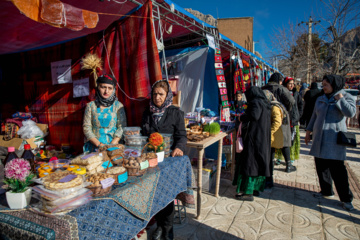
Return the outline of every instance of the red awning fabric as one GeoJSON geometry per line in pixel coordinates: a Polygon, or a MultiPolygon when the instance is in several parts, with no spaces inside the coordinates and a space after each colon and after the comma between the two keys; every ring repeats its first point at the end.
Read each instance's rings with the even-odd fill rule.
{"type": "Polygon", "coordinates": [[[14,112],[27,110],[35,115],[41,123],[49,123],[49,134],[46,139],[51,144],[59,146],[63,143],[68,143],[80,152],[84,141],[82,124],[85,105],[95,97],[94,84],[92,77],[90,77],[90,85],[91,93],[89,97],[73,98],[73,84],[66,84],[52,85],[50,63],[67,59],[72,59],[72,68],[71,73],[73,81],[84,78],[89,77],[91,70],[81,71],[80,61],[83,56],[90,52],[98,54],[104,61],[104,72],[115,75],[121,88],[127,96],[118,89],[118,100],[124,104],[128,123],[134,126],[140,125],[142,114],[150,100],[142,100],[149,96],[152,84],[157,80],[162,78],[159,58],[151,16],[152,10],[152,2],[148,1],[130,17],[113,23],[106,30],[103,39],[103,31],[51,47],[7,55],[0,55],[0,65],[3,69],[2,76],[3,80],[0,90],[1,113],[4,118],[10,117],[14,112]],[[138,99],[132,101],[129,97],[138,99]]]}

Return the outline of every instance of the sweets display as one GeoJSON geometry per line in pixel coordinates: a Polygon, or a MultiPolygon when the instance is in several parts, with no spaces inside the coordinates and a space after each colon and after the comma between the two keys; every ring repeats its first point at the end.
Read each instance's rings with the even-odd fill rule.
{"type": "Polygon", "coordinates": [[[110,167],[106,173],[109,174],[117,174],[125,172],[127,170],[123,167],[112,167],[111,169],[110,167]]]}
{"type": "Polygon", "coordinates": [[[92,183],[89,187],[100,187],[102,186],[100,182],[101,181],[112,177],[111,174],[100,173],[96,173],[98,174],[95,174],[88,178],[87,181],[92,183]]]}
{"type": "Polygon", "coordinates": [[[47,189],[54,190],[70,188],[78,186],[83,184],[83,179],[81,176],[77,175],[73,175],[74,174],[68,171],[60,171],[58,172],[52,173],[51,175],[45,176],[43,180],[43,184],[47,189]],[[73,178],[69,181],[64,182],[60,181],[59,181],[70,175],[72,175],[73,178]]]}
{"type": "Polygon", "coordinates": [[[79,156],[75,158],[71,161],[71,164],[80,165],[88,165],[97,162],[101,162],[103,160],[103,156],[97,153],[93,153],[83,156],[79,156]]]}

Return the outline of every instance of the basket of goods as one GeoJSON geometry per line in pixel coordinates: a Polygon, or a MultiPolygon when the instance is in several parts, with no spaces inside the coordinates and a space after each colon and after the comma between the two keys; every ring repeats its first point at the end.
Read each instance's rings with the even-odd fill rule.
{"type": "Polygon", "coordinates": [[[108,168],[105,173],[108,174],[109,174],[114,178],[115,182],[114,184],[119,184],[125,182],[128,178],[127,169],[121,166],[117,166],[117,167],[108,168]]]}
{"type": "Polygon", "coordinates": [[[93,193],[93,196],[102,196],[107,194],[111,191],[113,183],[115,182],[115,180],[111,174],[99,173],[97,173],[92,175],[86,180],[92,184],[86,188],[90,189],[93,193]]]}
{"type": "Polygon", "coordinates": [[[115,156],[111,158],[111,161],[114,165],[119,166],[123,166],[123,163],[124,157],[121,155],[117,156],[115,156]]]}
{"type": "Polygon", "coordinates": [[[100,147],[99,146],[99,151],[103,156],[103,161],[107,161],[111,159],[109,156],[109,152],[112,152],[107,150],[113,148],[120,149],[120,151],[123,151],[125,147],[124,145],[120,144],[110,144],[108,145],[104,145],[100,147]]]}
{"type": "Polygon", "coordinates": [[[147,168],[149,167],[149,163],[148,162],[143,156],[138,156],[140,157],[133,157],[125,158],[123,164],[124,164],[123,166],[127,169],[128,173],[128,176],[139,176],[145,173],[147,168]]]}
{"type": "Polygon", "coordinates": [[[71,162],[72,165],[78,165],[80,169],[81,168],[85,168],[87,174],[90,175],[101,172],[102,172],[106,169],[102,166],[103,162],[103,155],[100,153],[91,153],[93,154],[81,155],[73,159],[71,162]]]}
{"type": "Polygon", "coordinates": [[[150,152],[142,155],[146,158],[144,159],[147,159],[149,163],[149,168],[153,168],[157,166],[158,165],[158,161],[156,153],[150,152]]]}
{"type": "Polygon", "coordinates": [[[156,132],[149,135],[149,143],[146,144],[142,150],[143,153],[146,146],[147,147],[149,152],[155,152],[157,156],[157,160],[158,162],[162,162],[164,159],[165,152],[164,154],[165,145],[163,136],[160,133],[156,132]]]}

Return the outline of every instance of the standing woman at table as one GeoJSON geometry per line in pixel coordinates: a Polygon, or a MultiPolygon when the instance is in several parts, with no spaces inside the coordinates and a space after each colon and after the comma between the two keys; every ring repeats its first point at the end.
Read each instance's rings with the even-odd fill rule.
{"type": "MultiPolygon", "coordinates": [[[[186,146],[187,140],[184,119],[184,113],[179,108],[172,105],[173,95],[167,80],[159,80],[153,84],[151,94],[150,107],[145,110],[142,120],[142,132],[144,136],[148,136],[154,132],[173,134],[173,144],[171,147],[172,152],[171,157],[182,156],[186,146]]],[[[157,222],[157,227],[151,239],[164,239],[168,240],[174,238],[173,228],[174,208],[174,203],[172,202],[154,216],[157,222]]]]}
{"type": "Polygon", "coordinates": [[[254,201],[253,195],[258,195],[259,191],[263,191],[265,186],[266,177],[270,177],[270,165],[271,143],[271,106],[264,93],[259,87],[254,86],[245,92],[247,100],[248,106],[244,114],[240,117],[243,127],[247,125],[247,131],[242,131],[243,147],[243,151],[236,156],[236,167],[233,181],[233,185],[237,185],[236,192],[236,198],[243,201],[254,201]]]}
{"type": "Polygon", "coordinates": [[[123,132],[122,128],[126,126],[126,116],[123,104],[117,100],[116,93],[116,79],[110,75],[105,74],[97,78],[96,96],[95,100],[88,103],[85,110],[83,125],[83,129],[86,140],[84,147],[84,152],[88,151],[93,152],[102,145],[111,144],[117,144],[121,138],[123,132]]]}

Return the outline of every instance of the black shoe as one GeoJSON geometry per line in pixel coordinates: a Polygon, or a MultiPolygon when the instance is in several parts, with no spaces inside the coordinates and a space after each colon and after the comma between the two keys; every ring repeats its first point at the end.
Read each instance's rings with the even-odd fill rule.
{"type": "Polygon", "coordinates": [[[163,236],[163,232],[161,227],[157,227],[157,228],[152,235],[152,240],[159,240],[163,239],[162,234],[163,236]]]}
{"type": "Polygon", "coordinates": [[[253,195],[249,194],[245,194],[241,195],[236,195],[236,197],[235,195],[236,199],[243,201],[254,201],[254,199],[253,195]]]}
{"type": "Polygon", "coordinates": [[[285,172],[289,173],[292,172],[296,171],[296,167],[292,165],[291,161],[287,161],[289,162],[286,162],[286,167],[285,172]]]}
{"type": "Polygon", "coordinates": [[[256,197],[260,196],[260,192],[256,190],[253,191],[253,196],[257,196],[256,197]]]}

